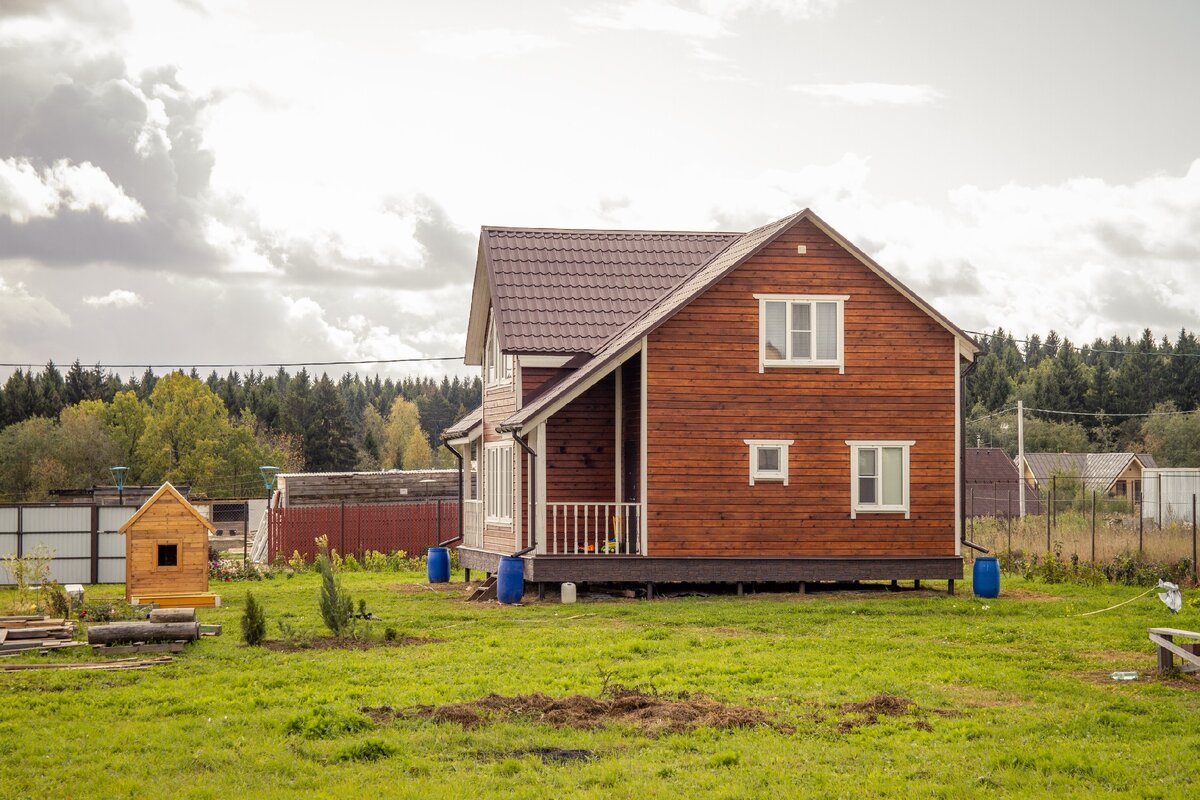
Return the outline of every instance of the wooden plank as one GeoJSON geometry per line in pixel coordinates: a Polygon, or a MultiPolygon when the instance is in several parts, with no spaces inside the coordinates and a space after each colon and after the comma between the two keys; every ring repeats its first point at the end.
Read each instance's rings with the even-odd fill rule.
{"type": "Polygon", "coordinates": [[[168,642],[166,643],[139,643],[127,645],[93,645],[94,652],[99,655],[110,654],[155,653],[178,653],[183,652],[186,642],[168,642]]]}

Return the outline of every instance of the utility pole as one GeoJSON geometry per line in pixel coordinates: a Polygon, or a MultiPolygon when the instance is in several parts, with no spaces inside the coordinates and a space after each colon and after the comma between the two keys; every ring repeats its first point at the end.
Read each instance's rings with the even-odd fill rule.
{"type": "Polygon", "coordinates": [[[1017,405],[1018,466],[1020,490],[1019,497],[1019,516],[1023,519],[1026,515],[1026,503],[1024,473],[1025,468],[1024,457],[1025,453],[1024,446],[1023,405],[1023,400],[1018,400],[1017,405]]]}

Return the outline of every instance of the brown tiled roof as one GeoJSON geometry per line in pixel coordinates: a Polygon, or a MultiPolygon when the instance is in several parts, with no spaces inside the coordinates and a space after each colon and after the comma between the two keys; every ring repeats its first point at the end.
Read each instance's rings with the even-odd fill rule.
{"type": "Polygon", "coordinates": [[[586,386],[588,381],[596,375],[602,375],[622,360],[639,341],[748,258],[755,254],[788,228],[806,212],[799,212],[744,234],[699,269],[694,271],[659,300],[645,309],[642,314],[609,337],[597,351],[594,358],[505,420],[501,428],[513,430],[518,429],[579,386],[586,386]]]}
{"type": "MultiPolygon", "coordinates": [[[[966,448],[965,472],[968,491],[966,499],[968,515],[976,517],[986,516],[999,517],[1016,516],[1019,510],[1020,494],[1020,483],[1019,473],[1014,462],[1002,448],[966,448]]],[[[1041,514],[1041,504],[1037,489],[1026,484],[1024,489],[1026,497],[1026,514],[1041,514]]]]}
{"type": "Polygon", "coordinates": [[[484,227],[481,232],[481,248],[487,269],[502,350],[512,353],[578,354],[594,352],[605,341],[742,234],[685,232],[525,229],[484,227]]]}

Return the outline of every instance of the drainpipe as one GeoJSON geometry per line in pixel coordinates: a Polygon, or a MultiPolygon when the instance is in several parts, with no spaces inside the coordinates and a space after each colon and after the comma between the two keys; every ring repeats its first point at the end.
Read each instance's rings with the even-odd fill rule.
{"type": "Polygon", "coordinates": [[[966,486],[967,482],[966,469],[967,464],[966,455],[967,445],[966,428],[967,400],[966,383],[968,378],[976,368],[977,361],[972,361],[962,370],[960,386],[960,406],[959,410],[961,435],[960,439],[960,451],[959,456],[961,468],[959,472],[960,522],[960,538],[961,544],[978,552],[986,554],[991,551],[984,547],[969,541],[966,537],[967,531],[967,521],[966,486]]]}
{"type": "Polygon", "coordinates": [[[530,495],[531,507],[529,523],[530,542],[529,546],[513,554],[515,556],[522,556],[535,550],[537,545],[536,531],[537,511],[537,488],[536,484],[537,468],[537,452],[530,447],[526,439],[519,436],[513,431],[513,440],[522,447],[531,458],[530,479],[530,495]]]}
{"type": "Polygon", "coordinates": [[[442,445],[447,449],[454,454],[458,461],[459,477],[458,494],[459,520],[459,534],[455,537],[438,543],[437,547],[444,547],[450,544],[463,540],[464,536],[464,456],[446,441],[443,439],[442,445]]]}

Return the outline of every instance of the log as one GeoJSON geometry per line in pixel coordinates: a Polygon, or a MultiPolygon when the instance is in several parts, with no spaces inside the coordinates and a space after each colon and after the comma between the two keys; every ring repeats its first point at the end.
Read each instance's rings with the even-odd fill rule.
{"type": "Polygon", "coordinates": [[[149,621],[153,623],[188,622],[196,622],[196,612],[194,608],[177,607],[179,608],[158,608],[151,610],[149,617],[149,621]]]}
{"type": "Polygon", "coordinates": [[[90,627],[88,631],[88,644],[104,644],[134,642],[190,641],[198,639],[200,635],[200,625],[194,622],[175,622],[157,623],[139,621],[135,622],[122,622],[90,627]]]}

